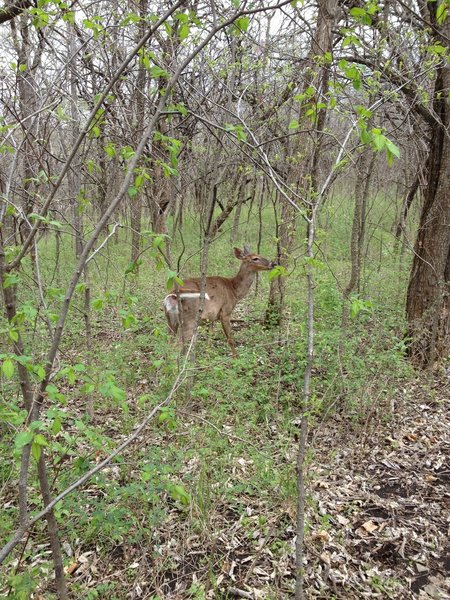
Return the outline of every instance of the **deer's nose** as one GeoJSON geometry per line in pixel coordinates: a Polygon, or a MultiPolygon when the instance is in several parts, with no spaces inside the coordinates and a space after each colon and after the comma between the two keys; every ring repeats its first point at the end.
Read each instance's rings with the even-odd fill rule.
{"type": "Polygon", "coordinates": [[[276,267],[276,266],[280,266],[278,264],[278,261],[275,259],[270,263],[269,267],[272,269],[276,267]]]}

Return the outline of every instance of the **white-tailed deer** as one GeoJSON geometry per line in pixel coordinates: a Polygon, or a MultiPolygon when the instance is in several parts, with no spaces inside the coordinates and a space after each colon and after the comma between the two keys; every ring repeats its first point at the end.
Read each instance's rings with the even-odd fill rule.
{"type": "MultiPolygon", "coordinates": [[[[231,331],[230,316],[238,301],[242,299],[248,294],[257,272],[270,270],[276,265],[271,261],[251,252],[245,245],[243,250],[234,247],[234,254],[242,263],[238,273],[232,278],[217,276],[209,276],[205,278],[204,305],[200,320],[220,321],[233,355],[237,355],[231,331]]],[[[201,279],[197,278],[185,279],[183,285],[169,293],[164,300],[164,308],[170,331],[175,336],[181,325],[182,343],[186,344],[192,338],[200,306],[200,293],[201,279]]]]}

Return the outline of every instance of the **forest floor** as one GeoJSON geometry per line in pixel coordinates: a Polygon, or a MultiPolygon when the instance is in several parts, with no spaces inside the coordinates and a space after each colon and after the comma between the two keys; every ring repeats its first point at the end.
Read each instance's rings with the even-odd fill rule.
{"type": "Polygon", "coordinates": [[[373,597],[398,599],[421,598],[450,599],[450,374],[429,383],[414,382],[399,390],[391,408],[392,418],[385,423],[381,409],[368,416],[366,426],[358,430],[349,429],[343,417],[329,420],[316,435],[317,459],[312,467],[314,478],[311,493],[319,508],[319,513],[330,515],[327,528],[321,528],[316,516],[311,519],[316,522],[308,541],[308,560],[306,568],[306,582],[309,598],[354,598],[373,597]],[[330,453],[329,448],[341,448],[330,453]]]}
{"type": "MultiPolygon", "coordinates": [[[[450,379],[448,372],[425,382],[417,380],[399,387],[389,407],[375,402],[364,424],[352,424],[343,414],[330,416],[310,432],[309,446],[314,450],[308,469],[308,494],[305,579],[306,598],[357,600],[363,598],[418,599],[450,599],[450,379]]],[[[71,579],[89,587],[89,581],[114,579],[131,567],[135,571],[125,598],[153,598],[188,599],[219,598],[280,599],[292,597],[294,575],[295,503],[244,492],[238,502],[216,501],[207,507],[208,516],[202,529],[192,527],[193,514],[183,514],[173,502],[163,530],[158,532],[157,559],[143,547],[116,548],[115,552],[97,562],[90,552],[79,560],[71,579]]],[[[185,436],[207,416],[199,402],[183,416],[182,424],[170,441],[185,436]]],[[[233,477],[245,481],[253,462],[244,455],[233,462],[233,477]]],[[[284,448],[274,459],[277,464],[295,463],[296,447],[287,439],[284,448]]],[[[201,462],[191,457],[182,468],[184,477],[201,478],[201,462]]],[[[151,434],[145,445],[167,444],[167,437],[151,434]]],[[[232,429],[224,425],[223,433],[230,445],[236,442],[232,429]]],[[[273,425],[273,437],[280,435],[273,425]]]]}

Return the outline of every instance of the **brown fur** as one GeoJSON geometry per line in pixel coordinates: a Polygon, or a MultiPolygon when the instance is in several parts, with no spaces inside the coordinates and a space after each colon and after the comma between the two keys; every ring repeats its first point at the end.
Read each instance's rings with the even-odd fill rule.
{"type": "MultiPolygon", "coordinates": [[[[243,250],[234,247],[235,255],[242,263],[238,273],[232,278],[217,276],[206,277],[204,291],[206,295],[201,316],[201,321],[220,321],[234,357],[237,355],[231,332],[230,316],[237,302],[247,295],[257,272],[272,269],[274,265],[271,261],[251,252],[244,246],[243,250]]],[[[164,302],[164,308],[171,333],[175,335],[180,325],[179,312],[178,308],[181,304],[181,325],[182,343],[186,344],[192,338],[199,309],[201,279],[197,278],[185,279],[183,286],[179,287],[178,291],[173,290],[166,298],[164,302]],[[199,293],[199,298],[187,297],[183,298],[183,293],[199,293]]]]}

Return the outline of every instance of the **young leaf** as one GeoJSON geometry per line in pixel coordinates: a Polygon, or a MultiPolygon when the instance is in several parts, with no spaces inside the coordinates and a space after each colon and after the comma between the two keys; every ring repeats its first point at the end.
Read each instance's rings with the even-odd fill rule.
{"type": "Polygon", "coordinates": [[[168,72],[161,68],[155,65],[156,66],[154,66],[150,68],[150,72],[151,76],[155,78],[164,77],[168,77],[168,72]]]}
{"type": "Polygon", "coordinates": [[[42,452],[42,446],[38,444],[33,441],[31,448],[31,452],[34,459],[38,462],[41,456],[42,452]]]}
{"type": "Polygon", "coordinates": [[[20,432],[16,435],[14,443],[16,448],[19,449],[23,448],[23,447],[31,442],[33,438],[33,432],[28,430],[20,432]]]}
{"type": "Polygon", "coordinates": [[[276,265],[270,272],[269,275],[269,282],[277,277],[285,276],[287,273],[287,271],[285,267],[280,265],[276,265]]]}
{"type": "Polygon", "coordinates": [[[3,361],[2,366],[2,372],[6,379],[11,379],[14,374],[14,365],[13,361],[9,358],[8,358],[3,361]]]}
{"type": "Polygon", "coordinates": [[[179,36],[181,41],[182,41],[188,37],[190,32],[190,25],[187,23],[185,23],[181,25],[179,32],[179,36]]]}
{"type": "Polygon", "coordinates": [[[241,32],[245,32],[248,30],[249,24],[250,21],[248,16],[242,16],[235,20],[235,25],[241,32]]]}

